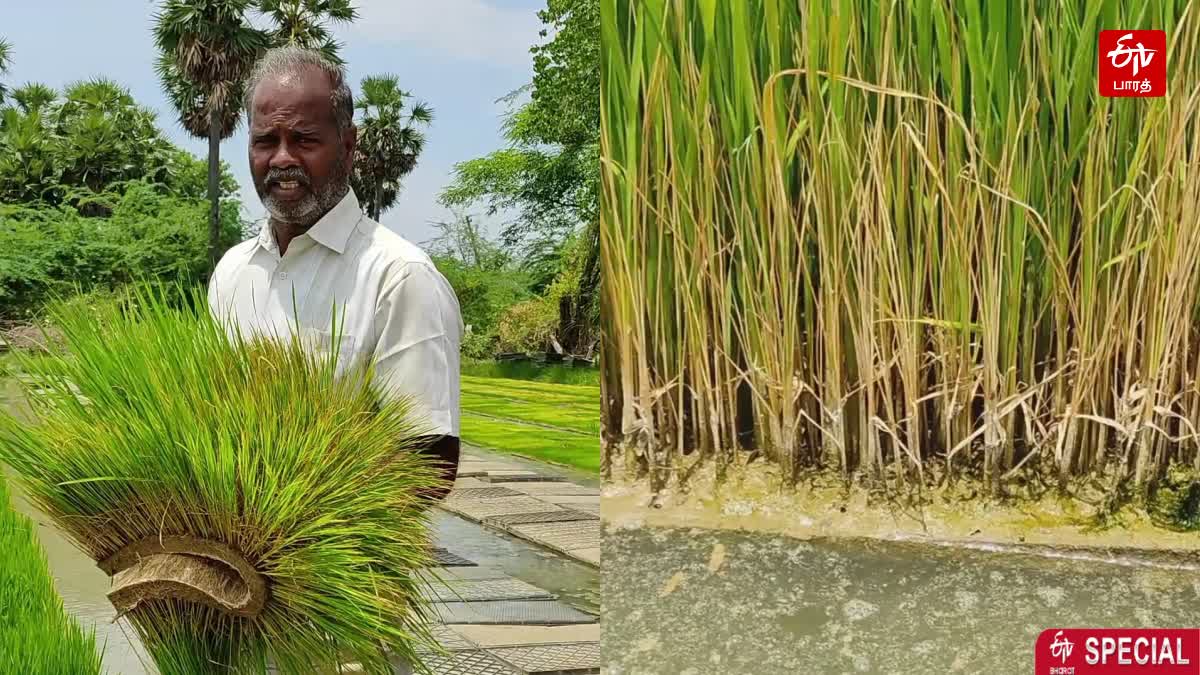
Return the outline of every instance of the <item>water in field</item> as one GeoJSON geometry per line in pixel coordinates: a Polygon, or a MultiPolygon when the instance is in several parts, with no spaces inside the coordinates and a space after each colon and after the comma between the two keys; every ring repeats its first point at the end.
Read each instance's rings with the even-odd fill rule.
{"type": "Polygon", "coordinates": [[[602,584],[605,658],[609,675],[667,675],[839,673],[1032,673],[1034,641],[1048,627],[1194,627],[1200,625],[1200,560],[1179,555],[1160,561],[1120,555],[1115,562],[1011,553],[859,539],[800,540],[770,535],[686,529],[611,529],[604,536],[602,584]]]}

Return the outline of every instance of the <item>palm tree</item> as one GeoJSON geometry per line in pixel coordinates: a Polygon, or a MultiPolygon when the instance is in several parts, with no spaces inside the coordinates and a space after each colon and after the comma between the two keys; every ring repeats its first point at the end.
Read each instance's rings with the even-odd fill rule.
{"type": "Polygon", "coordinates": [[[208,197],[210,202],[209,243],[209,259],[215,265],[219,255],[219,143],[232,134],[240,119],[240,105],[246,74],[269,43],[268,36],[248,23],[244,14],[252,7],[252,0],[167,0],[155,18],[155,41],[161,53],[156,66],[165,91],[179,114],[179,121],[187,131],[197,138],[207,138],[209,145],[208,197]]]}
{"type": "Polygon", "coordinates": [[[23,85],[12,90],[11,97],[21,111],[26,114],[30,114],[41,111],[51,105],[57,100],[58,94],[54,89],[42,83],[32,82],[23,85]]]}
{"type": "Polygon", "coordinates": [[[64,140],[55,137],[49,121],[58,95],[55,90],[41,83],[27,83],[10,91],[8,96],[14,105],[0,107],[0,186],[0,201],[28,202],[39,200],[54,201],[61,188],[61,167],[54,157],[55,142],[64,140]]]}
{"type": "MultiPolygon", "coordinates": [[[[166,142],[158,128],[152,111],[136,103],[128,89],[109,79],[101,77],[69,84],[63,91],[63,101],[54,114],[54,135],[57,139],[55,158],[65,185],[80,185],[93,192],[100,192],[113,184],[143,176],[162,163],[161,153],[166,149],[166,142]]],[[[13,91],[13,98],[38,110],[54,100],[55,92],[42,85],[28,85],[13,91]]],[[[105,209],[89,208],[87,214],[104,213],[105,209]]]]}
{"type": "MultiPolygon", "coordinates": [[[[6,74],[10,68],[11,60],[11,44],[0,38],[0,75],[6,74]]],[[[3,83],[0,83],[0,103],[3,103],[7,91],[3,83]]]]}
{"type": "Polygon", "coordinates": [[[270,32],[272,46],[293,45],[319,51],[333,63],[342,63],[338,53],[340,47],[324,23],[326,19],[339,23],[348,23],[357,18],[357,11],[350,4],[350,0],[258,0],[258,11],[272,20],[276,29],[270,32]]]}
{"type": "Polygon", "coordinates": [[[423,102],[414,102],[405,113],[405,102],[412,95],[400,89],[396,75],[366,77],[362,81],[362,94],[354,105],[362,114],[359,128],[354,171],[352,182],[356,195],[360,196],[370,218],[378,220],[381,212],[393,205],[400,189],[400,180],[415,168],[418,157],[424,147],[425,137],[416,125],[428,125],[433,120],[433,110],[423,102]]]}
{"type": "Polygon", "coordinates": [[[58,166],[53,157],[53,138],[40,112],[33,114],[23,113],[19,107],[7,106],[0,110],[0,202],[15,203],[45,201],[57,204],[57,196],[61,190],[58,166]]]}

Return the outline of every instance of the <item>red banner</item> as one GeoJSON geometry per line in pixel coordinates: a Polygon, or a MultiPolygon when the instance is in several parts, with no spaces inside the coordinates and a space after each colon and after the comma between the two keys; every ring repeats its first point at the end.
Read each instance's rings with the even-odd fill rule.
{"type": "Polygon", "coordinates": [[[1157,675],[1200,675],[1200,629],[1108,629],[1053,628],[1043,631],[1038,637],[1035,647],[1035,675],[1132,675],[1153,673],[1157,675]]]}

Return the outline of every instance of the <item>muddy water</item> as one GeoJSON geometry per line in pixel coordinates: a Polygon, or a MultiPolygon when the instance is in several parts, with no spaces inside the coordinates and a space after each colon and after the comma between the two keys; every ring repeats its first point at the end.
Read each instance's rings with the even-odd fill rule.
{"type": "Polygon", "coordinates": [[[795,539],[778,536],[691,529],[611,528],[604,533],[604,655],[610,675],[748,673],[759,675],[803,673],[1031,673],[1034,641],[1041,630],[1051,626],[1162,627],[1200,627],[1200,561],[1117,559],[1116,564],[1079,556],[1067,559],[995,550],[975,550],[873,540],[795,539]]]}

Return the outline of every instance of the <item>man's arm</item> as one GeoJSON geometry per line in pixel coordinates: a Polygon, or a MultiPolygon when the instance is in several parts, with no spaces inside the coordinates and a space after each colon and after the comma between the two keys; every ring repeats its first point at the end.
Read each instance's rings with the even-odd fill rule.
{"type": "Polygon", "coordinates": [[[429,264],[415,262],[402,265],[384,281],[376,311],[376,375],[382,385],[394,392],[412,397],[417,418],[430,423],[432,435],[426,437],[421,452],[435,459],[442,469],[444,485],[428,493],[431,499],[440,500],[450,491],[457,472],[459,457],[459,353],[462,324],[457,299],[446,280],[429,264]]]}
{"type": "Polygon", "coordinates": [[[435,459],[438,466],[442,468],[443,485],[438,488],[428,491],[427,495],[431,501],[440,501],[449,493],[453,486],[457,473],[460,451],[460,441],[456,436],[434,436],[426,438],[428,446],[421,450],[422,453],[435,459]]]}

